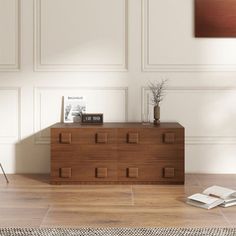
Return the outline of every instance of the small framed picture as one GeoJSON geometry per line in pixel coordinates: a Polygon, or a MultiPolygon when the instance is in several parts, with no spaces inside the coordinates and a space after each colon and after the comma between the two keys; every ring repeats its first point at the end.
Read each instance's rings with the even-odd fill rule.
{"type": "Polygon", "coordinates": [[[85,98],[82,96],[64,96],[64,115],[63,113],[64,120],[63,118],[64,123],[70,123],[77,122],[81,122],[82,114],[82,113],[86,112],[86,105],[85,98]]]}

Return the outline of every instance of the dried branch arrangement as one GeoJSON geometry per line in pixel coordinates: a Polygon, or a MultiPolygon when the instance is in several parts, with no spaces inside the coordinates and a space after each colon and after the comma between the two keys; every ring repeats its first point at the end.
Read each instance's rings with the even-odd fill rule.
{"type": "Polygon", "coordinates": [[[167,79],[166,79],[159,82],[149,82],[149,85],[148,86],[152,93],[153,97],[152,98],[152,102],[154,106],[159,105],[159,104],[163,99],[165,94],[164,93],[165,86],[167,82],[167,79]]]}

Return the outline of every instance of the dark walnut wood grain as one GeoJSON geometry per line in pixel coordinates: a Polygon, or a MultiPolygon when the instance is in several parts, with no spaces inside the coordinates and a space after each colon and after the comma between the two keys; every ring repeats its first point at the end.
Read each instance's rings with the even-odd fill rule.
{"type": "Polygon", "coordinates": [[[135,184],[184,184],[184,128],[177,123],[161,123],[158,127],[152,124],[148,125],[143,125],[140,123],[106,123],[102,125],[97,125],[63,124],[59,123],[51,127],[51,183],[56,184],[108,183],[135,184]]]}
{"type": "Polygon", "coordinates": [[[236,0],[195,0],[195,36],[198,37],[236,37],[236,0]]]}

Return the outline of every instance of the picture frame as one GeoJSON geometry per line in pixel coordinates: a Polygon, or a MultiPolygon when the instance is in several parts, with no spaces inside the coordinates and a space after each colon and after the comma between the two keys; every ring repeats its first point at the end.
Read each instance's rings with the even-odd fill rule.
{"type": "Polygon", "coordinates": [[[86,104],[84,96],[64,96],[63,103],[64,101],[63,112],[63,121],[64,123],[68,123],[81,122],[82,114],[82,113],[86,112],[86,104]]]}

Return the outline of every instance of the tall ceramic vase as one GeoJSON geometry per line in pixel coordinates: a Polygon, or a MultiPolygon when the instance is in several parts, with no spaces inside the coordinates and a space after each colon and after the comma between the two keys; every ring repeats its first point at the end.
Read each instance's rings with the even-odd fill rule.
{"type": "Polygon", "coordinates": [[[159,104],[158,104],[154,106],[154,124],[159,124],[160,122],[160,108],[159,104]]]}

